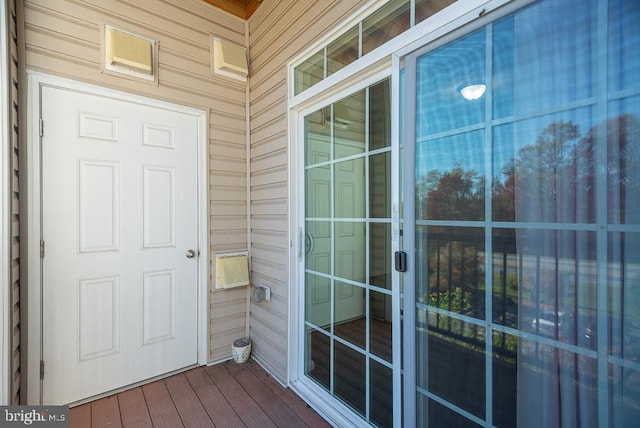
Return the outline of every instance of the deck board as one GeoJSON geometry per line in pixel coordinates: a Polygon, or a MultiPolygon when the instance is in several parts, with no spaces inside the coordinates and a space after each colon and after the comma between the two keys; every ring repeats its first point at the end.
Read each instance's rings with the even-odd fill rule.
{"type": "Polygon", "coordinates": [[[91,427],[91,404],[87,403],[70,409],[69,417],[70,419],[70,426],[79,427],[91,427]]]}
{"type": "Polygon", "coordinates": [[[217,387],[205,372],[203,368],[197,368],[185,373],[188,380],[215,426],[220,427],[241,427],[245,425],[231,406],[217,387]]]}
{"type": "Polygon", "coordinates": [[[91,403],[91,426],[96,428],[101,427],[120,428],[122,427],[119,404],[116,396],[110,396],[98,400],[91,403]]]}
{"type": "Polygon", "coordinates": [[[211,427],[213,423],[184,374],[179,374],[166,379],[165,382],[184,425],[191,427],[211,427]]]}
{"type": "Polygon", "coordinates": [[[303,420],[308,427],[313,428],[323,428],[328,426],[326,421],[305,402],[290,389],[284,388],[272,377],[267,373],[256,363],[251,359],[244,365],[250,369],[259,380],[263,383],[287,405],[299,418],[303,420]]]}
{"type": "Polygon", "coordinates": [[[299,427],[324,428],[330,427],[320,416],[289,389],[283,387],[270,376],[253,359],[241,365],[231,361],[208,367],[198,367],[182,373],[72,408],[70,412],[70,428],[105,427],[113,428],[122,427],[143,428],[148,427],[165,428],[194,427],[299,427]]]}
{"type": "Polygon", "coordinates": [[[278,427],[286,427],[297,428],[307,425],[283,402],[245,366],[239,364],[237,365],[228,365],[227,369],[241,386],[250,393],[252,398],[260,407],[272,420],[278,427]]]}
{"type": "Polygon", "coordinates": [[[253,399],[252,395],[243,388],[231,374],[224,365],[209,366],[205,370],[210,377],[245,424],[250,427],[277,427],[268,416],[253,399]]]}
{"type": "Polygon", "coordinates": [[[148,410],[152,419],[153,426],[159,428],[170,428],[183,426],[182,422],[168,390],[167,389],[164,381],[157,381],[142,387],[144,394],[148,410]]]}
{"type": "Polygon", "coordinates": [[[134,388],[117,395],[121,416],[122,423],[124,427],[149,428],[153,427],[150,415],[148,410],[143,392],[141,388],[134,388]]]}

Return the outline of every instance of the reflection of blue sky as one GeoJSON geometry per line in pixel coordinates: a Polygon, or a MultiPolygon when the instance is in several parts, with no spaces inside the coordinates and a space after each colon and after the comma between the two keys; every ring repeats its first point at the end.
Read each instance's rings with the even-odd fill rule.
{"type": "Polygon", "coordinates": [[[480,176],[484,175],[484,130],[478,130],[419,143],[416,146],[416,175],[418,180],[422,177],[426,176],[430,171],[435,170],[442,172],[451,170],[455,167],[460,167],[466,171],[471,170],[476,171],[480,176]]]}
{"type": "Polygon", "coordinates": [[[485,46],[486,38],[484,29],[470,34],[455,42],[427,54],[417,60],[417,129],[417,141],[421,140],[427,136],[484,122],[484,111],[483,98],[471,102],[464,99],[458,92],[458,88],[465,83],[474,82],[486,82],[485,71],[485,46]]]}
{"type": "Polygon", "coordinates": [[[597,122],[591,107],[573,108],[571,103],[592,102],[596,85],[593,58],[596,48],[595,31],[584,31],[595,27],[597,21],[595,0],[548,0],[537,3],[493,24],[491,33],[483,28],[422,56],[417,60],[416,163],[418,179],[433,170],[444,172],[456,166],[499,177],[501,170],[517,156],[522,147],[533,144],[547,126],[555,122],[570,121],[579,126],[581,137],[585,135],[597,122]],[[463,83],[483,80],[489,87],[486,95],[475,101],[467,101],[456,91],[463,83]],[[494,172],[485,171],[485,155],[486,119],[501,120],[508,124],[496,126],[492,131],[493,135],[492,159],[494,172]],[[487,102],[491,102],[491,118],[485,118],[487,102]],[[486,76],[488,57],[491,61],[491,77],[486,76]],[[486,51],[488,43],[492,46],[491,52],[486,51]],[[534,116],[548,110],[546,115],[534,116]]]}

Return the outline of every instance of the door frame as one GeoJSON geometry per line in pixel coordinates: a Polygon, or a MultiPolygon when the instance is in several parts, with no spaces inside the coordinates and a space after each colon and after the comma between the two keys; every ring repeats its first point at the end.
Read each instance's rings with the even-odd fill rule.
{"type": "MultiPolygon", "coordinates": [[[[464,2],[455,2],[423,21],[415,25],[378,48],[298,94],[294,92],[295,67],[350,28],[361,18],[377,8],[380,3],[373,2],[347,19],[328,36],[321,38],[288,63],[288,91],[289,205],[289,317],[288,382],[290,387],[323,416],[337,425],[368,426],[349,408],[334,400],[323,400],[324,390],[304,377],[304,362],[300,354],[304,344],[304,294],[301,286],[304,282],[303,254],[304,248],[304,171],[303,150],[304,116],[315,109],[338,100],[345,94],[353,93],[376,81],[370,77],[376,73],[391,76],[392,200],[392,252],[405,249],[407,256],[407,271],[402,273],[392,269],[393,299],[394,417],[394,426],[415,426],[415,387],[415,347],[415,315],[411,308],[416,295],[411,286],[415,259],[412,250],[414,243],[405,226],[412,217],[407,217],[408,209],[406,202],[414,187],[401,170],[401,160],[407,169],[407,134],[400,142],[401,114],[401,75],[405,68],[405,57],[426,45],[433,46],[456,31],[467,32],[482,24],[485,16],[529,3],[535,0],[469,0],[464,2]],[[396,191],[402,186],[404,197],[403,202],[396,191]],[[396,363],[404,368],[395,370],[396,363]],[[403,154],[399,148],[404,143],[403,154]],[[406,327],[400,332],[401,323],[406,327]],[[404,342],[405,353],[401,348],[404,342]],[[404,216],[400,217],[401,208],[404,216]]],[[[401,125],[405,130],[411,127],[410,121],[401,125]]]]}
{"type": "Polygon", "coordinates": [[[197,167],[198,187],[197,191],[198,231],[198,251],[197,318],[198,322],[197,343],[197,364],[204,366],[207,362],[208,336],[207,319],[208,237],[208,173],[207,169],[208,139],[208,121],[206,111],[146,97],[36,72],[29,71],[28,77],[27,134],[27,220],[28,234],[27,241],[28,275],[27,296],[28,349],[27,356],[27,402],[34,405],[42,403],[42,382],[40,378],[40,362],[43,354],[42,339],[42,266],[40,254],[40,242],[42,230],[42,164],[40,144],[41,88],[46,86],[110,98],[191,115],[197,119],[197,167]]]}

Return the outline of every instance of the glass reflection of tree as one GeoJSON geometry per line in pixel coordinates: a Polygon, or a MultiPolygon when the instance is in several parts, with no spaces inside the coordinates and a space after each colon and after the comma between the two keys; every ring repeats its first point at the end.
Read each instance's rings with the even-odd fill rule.
{"type": "Polygon", "coordinates": [[[466,171],[458,164],[452,170],[441,173],[436,170],[430,171],[422,185],[427,188],[419,193],[426,194],[426,208],[421,212],[426,212],[429,219],[444,220],[481,220],[484,212],[484,179],[474,170],[466,171]]]}
{"type": "MultiPolygon", "coordinates": [[[[640,122],[634,114],[624,114],[608,120],[606,124],[607,154],[606,172],[608,185],[607,192],[609,200],[607,206],[609,222],[619,224],[640,223],[640,200],[634,195],[640,195],[640,122]]],[[[592,127],[578,147],[576,157],[583,165],[582,170],[596,171],[596,144],[598,137],[599,127],[592,127]]]]}
{"type": "MultiPolygon", "coordinates": [[[[515,221],[534,221],[553,222],[558,221],[575,222],[580,203],[577,201],[585,199],[577,196],[580,193],[576,165],[575,149],[580,135],[579,127],[571,121],[557,121],[546,126],[533,144],[526,145],[520,149],[514,163],[514,167],[506,172],[514,175],[513,180],[515,184],[515,198],[510,202],[516,204],[513,213],[515,221]]],[[[507,181],[513,178],[508,176],[507,181]]],[[[591,199],[587,194],[586,199],[591,199]]],[[[583,190],[589,192],[589,188],[583,190]]]]}
{"type": "MultiPolygon", "coordinates": [[[[605,124],[592,127],[583,137],[577,124],[571,121],[556,121],[544,127],[533,143],[521,147],[512,161],[502,166],[499,176],[495,176],[491,185],[493,219],[498,221],[575,222],[595,222],[595,199],[596,175],[602,172],[603,159],[596,164],[596,146],[599,130],[605,125],[607,134],[607,150],[608,206],[610,222],[640,223],[640,199],[632,195],[640,195],[640,123],[635,115],[625,114],[608,120],[605,124]]],[[[473,242],[461,242],[461,238],[447,233],[448,228],[433,227],[429,242],[429,292],[421,300],[428,300],[430,305],[460,313],[467,313],[472,309],[477,314],[484,311],[472,304],[476,292],[484,292],[484,273],[481,259],[473,248],[473,242]],[[449,271],[436,275],[437,265],[449,271]]],[[[416,186],[420,213],[426,213],[428,220],[484,220],[484,207],[485,179],[472,169],[466,170],[459,164],[447,171],[431,170],[416,186]]],[[[518,279],[514,277],[512,287],[519,288],[518,279]]]]}

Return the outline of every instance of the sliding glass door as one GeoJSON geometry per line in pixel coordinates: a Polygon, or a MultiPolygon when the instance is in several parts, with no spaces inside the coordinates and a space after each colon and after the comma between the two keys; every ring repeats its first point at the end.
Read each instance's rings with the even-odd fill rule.
{"type": "Polygon", "coordinates": [[[304,232],[306,245],[304,261],[304,374],[323,389],[327,395],[340,401],[373,425],[389,428],[393,423],[392,300],[391,267],[391,182],[390,80],[386,79],[304,116],[304,190],[305,212],[304,232]]]}
{"type": "Polygon", "coordinates": [[[427,46],[405,58],[407,116],[411,118],[406,143],[408,176],[412,195],[404,210],[413,217],[404,226],[416,248],[407,248],[412,288],[404,307],[415,319],[415,325],[405,325],[405,352],[414,352],[403,374],[410,396],[405,397],[405,419],[426,427],[474,426],[621,427],[636,425],[640,417],[640,149],[640,4],[634,0],[540,0],[433,47],[427,46]]]}

